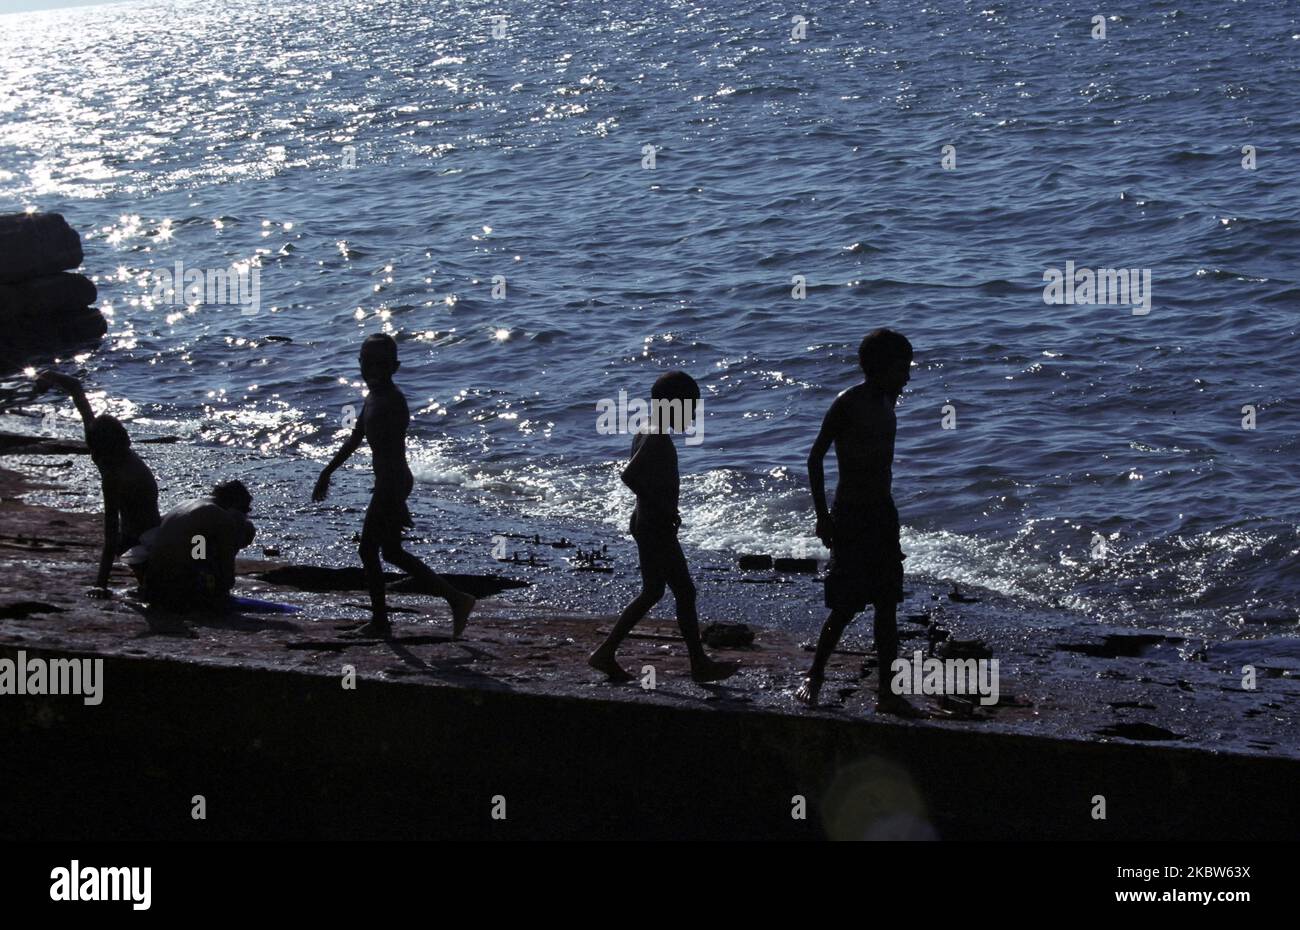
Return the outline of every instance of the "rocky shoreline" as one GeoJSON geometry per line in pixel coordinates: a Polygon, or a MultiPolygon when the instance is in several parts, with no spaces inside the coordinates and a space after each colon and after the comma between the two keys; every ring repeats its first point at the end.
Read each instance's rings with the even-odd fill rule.
{"type": "Polygon", "coordinates": [[[80,268],[84,257],[80,237],[59,214],[21,213],[0,215],[0,319],[5,325],[7,339],[0,340],[0,372],[49,361],[59,352],[93,345],[107,332],[106,318],[94,307],[98,290],[90,278],[70,270],[80,268]]]}
{"type": "MultiPolygon", "coordinates": [[[[85,597],[96,549],[97,517],[23,503],[42,484],[31,446],[10,444],[0,479],[0,655],[94,656],[105,660],[103,704],[88,708],[74,698],[0,697],[0,730],[12,748],[0,773],[6,797],[26,799],[22,819],[11,801],[0,829],[2,835],[193,837],[184,804],[205,783],[239,811],[204,829],[218,836],[752,836],[794,838],[885,834],[950,838],[1283,838],[1300,827],[1300,804],[1290,787],[1300,768],[1293,732],[1300,687],[1290,671],[1264,676],[1258,693],[1243,692],[1227,668],[1177,655],[1176,638],[1123,630],[1028,644],[995,629],[960,628],[1002,659],[1003,692],[993,708],[945,699],[925,701],[930,719],[906,722],[874,714],[875,658],[847,645],[832,661],[823,707],[811,711],[793,705],[788,694],[808,660],[804,642],[778,630],[756,629],[749,645],[718,643],[719,654],[743,662],[741,675],[717,688],[693,685],[671,620],[649,621],[627,645],[628,668],[655,668],[656,688],[605,685],[583,662],[611,618],[517,601],[510,585],[490,584],[465,640],[452,641],[442,603],[395,592],[400,634],[393,642],[347,640],[339,630],[366,616],[365,597],[348,582],[268,560],[241,560],[238,593],[299,606],[300,614],[190,617],[180,635],[155,631],[129,596],[129,578],[118,569],[109,601],[85,597]],[[531,812],[521,821],[498,823],[484,812],[500,789],[531,812]],[[128,797],[136,816],[107,812],[106,794],[128,797]],[[1108,820],[1092,819],[1089,799],[1106,796],[1108,820]],[[791,819],[791,797],[807,800],[809,820],[791,819]],[[364,791],[370,779],[383,781],[382,798],[364,791]]],[[[936,647],[925,623],[905,621],[903,653],[936,647]]]]}

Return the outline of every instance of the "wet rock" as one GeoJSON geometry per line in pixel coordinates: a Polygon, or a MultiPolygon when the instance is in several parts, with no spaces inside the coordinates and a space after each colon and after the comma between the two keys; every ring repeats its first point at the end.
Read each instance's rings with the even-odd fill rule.
{"type": "Polygon", "coordinates": [[[84,441],[52,438],[5,432],[0,432],[0,454],[7,455],[88,454],[88,449],[84,441]]]}
{"type": "Polygon", "coordinates": [[[0,284],[10,284],[79,267],[84,257],[80,238],[60,214],[54,213],[14,214],[0,214],[0,284]]]}
{"type": "Polygon", "coordinates": [[[765,554],[761,555],[751,554],[746,555],[741,555],[738,560],[738,567],[743,570],[771,570],[773,566],[773,561],[771,556],[765,554]]]}
{"type": "MultiPolygon", "coordinates": [[[[366,591],[364,571],[361,567],[340,568],[300,565],[277,567],[253,576],[269,583],[311,592],[366,591]]],[[[441,576],[460,590],[475,597],[490,597],[505,590],[529,586],[529,582],[492,575],[470,575],[446,574],[441,576]]],[[[399,573],[387,572],[384,577],[394,593],[435,593],[420,582],[399,573]]]]}
{"type": "Polygon", "coordinates": [[[818,563],[816,559],[806,558],[778,558],[774,560],[774,568],[780,572],[810,574],[815,574],[818,569],[818,563]]]}
{"type": "Polygon", "coordinates": [[[80,274],[61,272],[10,284],[0,284],[0,315],[7,319],[13,319],[17,314],[30,313],[36,315],[45,315],[71,309],[88,307],[96,301],[98,294],[95,284],[80,274]]]}
{"type": "Polygon", "coordinates": [[[1109,737],[1116,737],[1138,741],[1177,741],[1185,738],[1164,728],[1147,723],[1135,722],[1126,722],[1113,724],[1095,731],[1099,735],[1109,737]]]}
{"type": "Polygon", "coordinates": [[[0,214],[0,324],[6,329],[6,338],[0,342],[0,371],[47,359],[61,351],[95,342],[106,333],[107,325],[101,313],[92,306],[98,296],[95,286],[86,276],[64,272],[81,264],[83,256],[79,237],[58,214],[0,214]]]}
{"type": "Polygon", "coordinates": [[[1298,619],[1297,613],[1294,609],[1274,608],[1262,608],[1245,613],[1242,618],[1243,622],[1247,624],[1270,625],[1288,625],[1297,623],[1298,619]]]}
{"type": "Polygon", "coordinates": [[[743,623],[736,623],[715,622],[706,625],[701,635],[703,642],[714,649],[735,648],[745,648],[751,646],[754,641],[754,633],[748,625],[743,623]]]}
{"type": "Polygon", "coordinates": [[[1139,634],[1106,634],[1101,643],[1057,643],[1056,648],[1062,651],[1077,653],[1097,658],[1135,658],[1145,655],[1158,645],[1180,643],[1184,640],[1180,637],[1152,634],[1137,633],[1139,634]]]}
{"type": "Polygon", "coordinates": [[[63,613],[65,609],[52,605],[35,601],[17,601],[0,606],[0,619],[24,619],[35,614],[54,613],[63,613]]]}
{"type": "Polygon", "coordinates": [[[990,659],[994,656],[992,652],[982,640],[950,640],[940,644],[936,652],[940,658],[967,659],[990,659]]]}

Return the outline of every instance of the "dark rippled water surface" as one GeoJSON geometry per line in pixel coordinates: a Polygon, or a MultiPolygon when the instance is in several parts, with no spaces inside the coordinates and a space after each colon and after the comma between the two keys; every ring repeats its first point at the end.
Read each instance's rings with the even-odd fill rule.
{"type": "MultiPolygon", "coordinates": [[[[636,397],[666,367],[686,367],[705,387],[705,441],[683,449],[685,537],[698,551],[816,553],[802,463],[827,404],[853,380],[856,341],[878,324],[901,328],[918,348],[913,380],[902,404],[895,479],[910,573],[989,587],[1033,605],[1075,606],[1116,622],[1188,627],[1294,619],[1300,584],[1296,325],[1300,314],[1300,7],[1286,2],[1155,2],[1109,16],[1103,41],[1077,3],[841,3],[807,11],[806,39],[791,39],[797,5],[760,3],[142,2],[0,19],[0,208],[61,211],[81,231],[111,329],[101,348],[78,359],[94,384],[139,432],[175,432],[287,459],[324,456],[357,389],[356,346],[366,332],[398,334],[423,494],[486,532],[504,513],[549,532],[624,524],[628,501],[616,475],[627,437],[597,434],[595,403],[624,389],[636,397]],[[151,273],[179,262],[203,269],[248,262],[260,272],[262,311],[154,303],[151,273]],[[1152,309],[1043,303],[1043,272],[1066,265],[1151,269],[1152,309]],[[791,298],[794,275],[806,277],[806,299],[791,298]],[[956,168],[941,166],[942,146],[955,146],[956,168]],[[493,38],[493,14],[505,14],[505,38],[493,38]],[[1096,535],[1107,538],[1107,558],[1092,558],[1096,535]],[[940,428],[948,404],[958,428],[940,428]]],[[[309,504],[292,515],[303,527],[320,518],[309,504]]]]}

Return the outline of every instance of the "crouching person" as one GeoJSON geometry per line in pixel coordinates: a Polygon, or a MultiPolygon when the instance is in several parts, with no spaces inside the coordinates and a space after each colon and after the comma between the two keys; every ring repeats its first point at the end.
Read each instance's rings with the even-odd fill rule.
{"type": "Polygon", "coordinates": [[[208,497],[180,505],[165,515],[151,540],[144,564],[142,592],[146,601],[152,606],[170,610],[226,610],[235,579],[236,552],[252,543],[256,529],[250,520],[251,494],[241,481],[229,481],[216,486],[208,497]]]}

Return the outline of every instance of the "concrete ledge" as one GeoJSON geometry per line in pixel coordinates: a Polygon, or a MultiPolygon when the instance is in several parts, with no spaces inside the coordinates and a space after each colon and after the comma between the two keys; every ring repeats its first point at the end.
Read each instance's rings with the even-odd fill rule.
{"type": "MultiPolygon", "coordinates": [[[[0,730],[7,734],[0,762],[0,835],[7,839],[460,838],[810,839],[871,834],[958,839],[1295,839],[1300,818],[1295,762],[1138,745],[1095,744],[977,731],[915,727],[878,720],[839,720],[565,697],[362,679],[354,691],[344,690],[337,676],[114,657],[105,659],[106,698],[97,708],[78,699],[0,696],[0,730]],[[191,820],[191,797],[206,796],[207,821],[191,820]],[[808,798],[808,820],[791,819],[793,795],[808,798]],[[1092,820],[1092,797],[1106,796],[1107,820],[1092,820]],[[506,820],[491,819],[492,798],[506,798],[506,820]]],[[[74,655],[28,648],[29,657],[74,655]]],[[[5,645],[0,656],[14,658],[17,648],[5,645]]]]}

